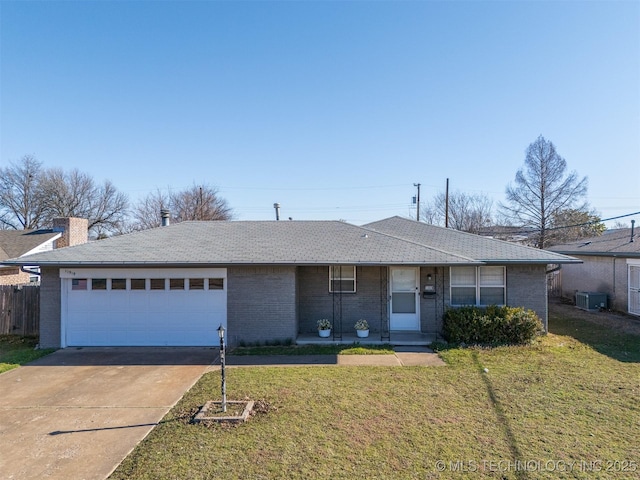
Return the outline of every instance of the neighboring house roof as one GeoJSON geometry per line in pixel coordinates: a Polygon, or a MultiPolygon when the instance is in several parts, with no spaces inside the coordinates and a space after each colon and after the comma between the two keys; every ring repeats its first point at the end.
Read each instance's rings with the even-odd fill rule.
{"type": "Polygon", "coordinates": [[[571,255],[631,257],[640,258],[640,237],[635,231],[632,239],[632,229],[626,228],[607,231],[600,236],[588,238],[584,238],[576,241],[564,244],[552,246],[549,249],[555,252],[571,255]]]}
{"type": "Polygon", "coordinates": [[[578,260],[563,256],[558,257],[557,254],[544,250],[455,230],[418,222],[397,216],[364,225],[365,228],[387,233],[399,238],[430,245],[431,247],[457,254],[462,253],[480,262],[498,264],[513,263],[572,263],[578,260]]]}
{"type": "Polygon", "coordinates": [[[421,227],[427,225],[396,217],[362,227],[338,221],[232,221],[184,222],[165,227],[142,231],[14,260],[15,264],[83,266],[149,266],[154,265],[193,266],[243,264],[267,265],[272,264],[345,264],[378,265],[426,264],[439,265],[475,265],[487,263],[568,263],[579,261],[566,256],[437,227],[428,230],[429,235],[420,234],[423,230],[416,228],[412,235],[400,232],[396,226],[403,225],[406,231],[411,231],[411,223],[421,227]]]}
{"type": "Polygon", "coordinates": [[[45,243],[60,237],[61,233],[50,230],[0,230],[0,261],[12,258],[16,258],[25,255],[41,246],[45,243]]]}

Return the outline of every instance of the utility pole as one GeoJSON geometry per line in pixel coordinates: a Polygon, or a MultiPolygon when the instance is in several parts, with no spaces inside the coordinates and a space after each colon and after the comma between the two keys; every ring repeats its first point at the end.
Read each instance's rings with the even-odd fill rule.
{"type": "Polygon", "coordinates": [[[413,183],[414,187],[417,187],[417,214],[416,219],[419,223],[420,219],[420,188],[421,184],[419,183],[413,183]]]}
{"type": "Polygon", "coordinates": [[[445,205],[445,228],[448,228],[449,218],[449,178],[447,178],[446,181],[445,205]]]}

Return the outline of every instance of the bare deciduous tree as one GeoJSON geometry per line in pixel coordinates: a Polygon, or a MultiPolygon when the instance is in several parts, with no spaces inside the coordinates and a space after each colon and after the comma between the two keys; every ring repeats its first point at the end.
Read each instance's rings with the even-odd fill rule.
{"type": "Polygon", "coordinates": [[[132,220],[129,230],[144,230],[161,226],[161,218],[160,214],[161,210],[166,209],[170,210],[170,199],[168,194],[164,193],[158,189],[141,199],[132,209],[132,220]]]}
{"type": "Polygon", "coordinates": [[[12,162],[8,167],[0,168],[0,222],[5,228],[16,229],[33,229],[40,226],[43,214],[43,210],[39,190],[39,179],[42,168],[42,164],[34,156],[26,155],[18,162],[12,162]]]}
{"type": "Polygon", "coordinates": [[[175,212],[175,221],[200,220],[227,220],[231,218],[231,210],[224,199],[219,196],[217,189],[206,185],[195,185],[171,196],[171,207],[175,212]]]}
{"type": "Polygon", "coordinates": [[[527,148],[524,168],[517,171],[515,179],[515,185],[509,185],[506,189],[506,204],[499,205],[504,215],[520,226],[534,228],[537,233],[536,247],[544,248],[548,245],[547,230],[552,224],[553,217],[564,210],[573,209],[579,211],[587,211],[587,205],[584,201],[587,190],[587,177],[580,179],[575,171],[566,175],[567,165],[565,159],[558,154],[553,144],[541,135],[527,148]]]}
{"type": "Polygon", "coordinates": [[[43,170],[41,162],[30,156],[25,156],[20,161],[0,170],[0,221],[6,228],[21,229],[32,229],[50,227],[53,218],[71,216],[87,218],[89,222],[89,230],[93,235],[100,236],[120,231],[127,215],[128,201],[125,195],[118,192],[112,182],[106,181],[101,185],[96,184],[92,177],[76,169],[68,172],[55,168],[43,170]]]}
{"type": "Polygon", "coordinates": [[[194,185],[182,191],[165,193],[157,190],[144,197],[133,209],[133,228],[138,229],[154,228],[161,225],[160,211],[165,208],[171,212],[173,222],[179,222],[191,220],[201,220],[205,221],[220,220],[231,220],[232,212],[225,199],[219,196],[217,189],[207,185],[194,185]]]}
{"type": "Polygon", "coordinates": [[[118,231],[125,221],[128,207],[128,200],[125,194],[119,193],[110,181],[106,181],[101,185],[96,184],[92,177],[76,169],[66,172],[60,169],[48,169],[41,174],[40,187],[44,209],[44,216],[49,224],[54,217],[79,217],[88,219],[90,232],[99,237],[118,231]]]}
{"type": "MultiPolygon", "coordinates": [[[[456,192],[449,195],[449,206],[448,210],[449,216],[448,226],[451,228],[472,233],[479,233],[483,227],[486,227],[492,224],[492,211],[493,203],[491,199],[485,195],[481,194],[466,194],[462,192],[456,192]]],[[[423,217],[427,223],[444,226],[446,213],[446,198],[444,193],[440,193],[435,196],[426,206],[423,211],[423,217]]]]}

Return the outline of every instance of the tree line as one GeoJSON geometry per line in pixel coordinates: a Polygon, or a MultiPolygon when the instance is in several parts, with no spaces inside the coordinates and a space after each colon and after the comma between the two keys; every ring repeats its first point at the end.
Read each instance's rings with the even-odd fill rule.
{"type": "MultiPolygon", "coordinates": [[[[34,157],[28,155],[0,170],[0,229],[34,229],[50,227],[52,218],[70,216],[88,218],[91,236],[98,238],[161,226],[161,209],[170,210],[173,223],[189,220],[230,220],[233,216],[232,210],[214,187],[206,184],[195,185],[179,191],[154,191],[134,204],[109,181],[98,183],[89,175],[76,169],[67,171],[57,168],[46,168],[34,157]]],[[[490,198],[483,194],[469,194],[458,191],[446,196],[442,192],[429,200],[421,212],[425,222],[477,234],[488,234],[498,237],[519,235],[526,238],[526,243],[540,248],[602,233],[606,229],[599,217],[589,206],[586,200],[588,186],[586,177],[579,177],[575,171],[567,172],[567,161],[559,155],[554,144],[540,135],[526,150],[524,164],[516,173],[514,181],[505,188],[506,201],[498,204],[497,215],[490,198]]]]}
{"type": "Polygon", "coordinates": [[[77,169],[67,171],[57,168],[44,168],[42,163],[30,154],[0,169],[0,229],[28,229],[49,228],[56,217],[79,217],[88,219],[90,236],[100,238],[160,226],[161,222],[160,211],[164,209],[170,210],[173,222],[189,220],[228,220],[232,218],[232,210],[214,187],[205,184],[194,185],[181,191],[153,192],[132,205],[127,196],[121,192],[108,180],[98,184],[90,175],[77,169]]]}

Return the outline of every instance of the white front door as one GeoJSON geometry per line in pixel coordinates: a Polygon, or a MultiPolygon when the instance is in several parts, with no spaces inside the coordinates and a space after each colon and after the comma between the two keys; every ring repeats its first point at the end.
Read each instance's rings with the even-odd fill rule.
{"type": "Polygon", "coordinates": [[[419,269],[415,267],[393,267],[391,270],[391,278],[390,287],[391,291],[390,312],[390,330],[420,331],[419,306],[419,269]]]}

